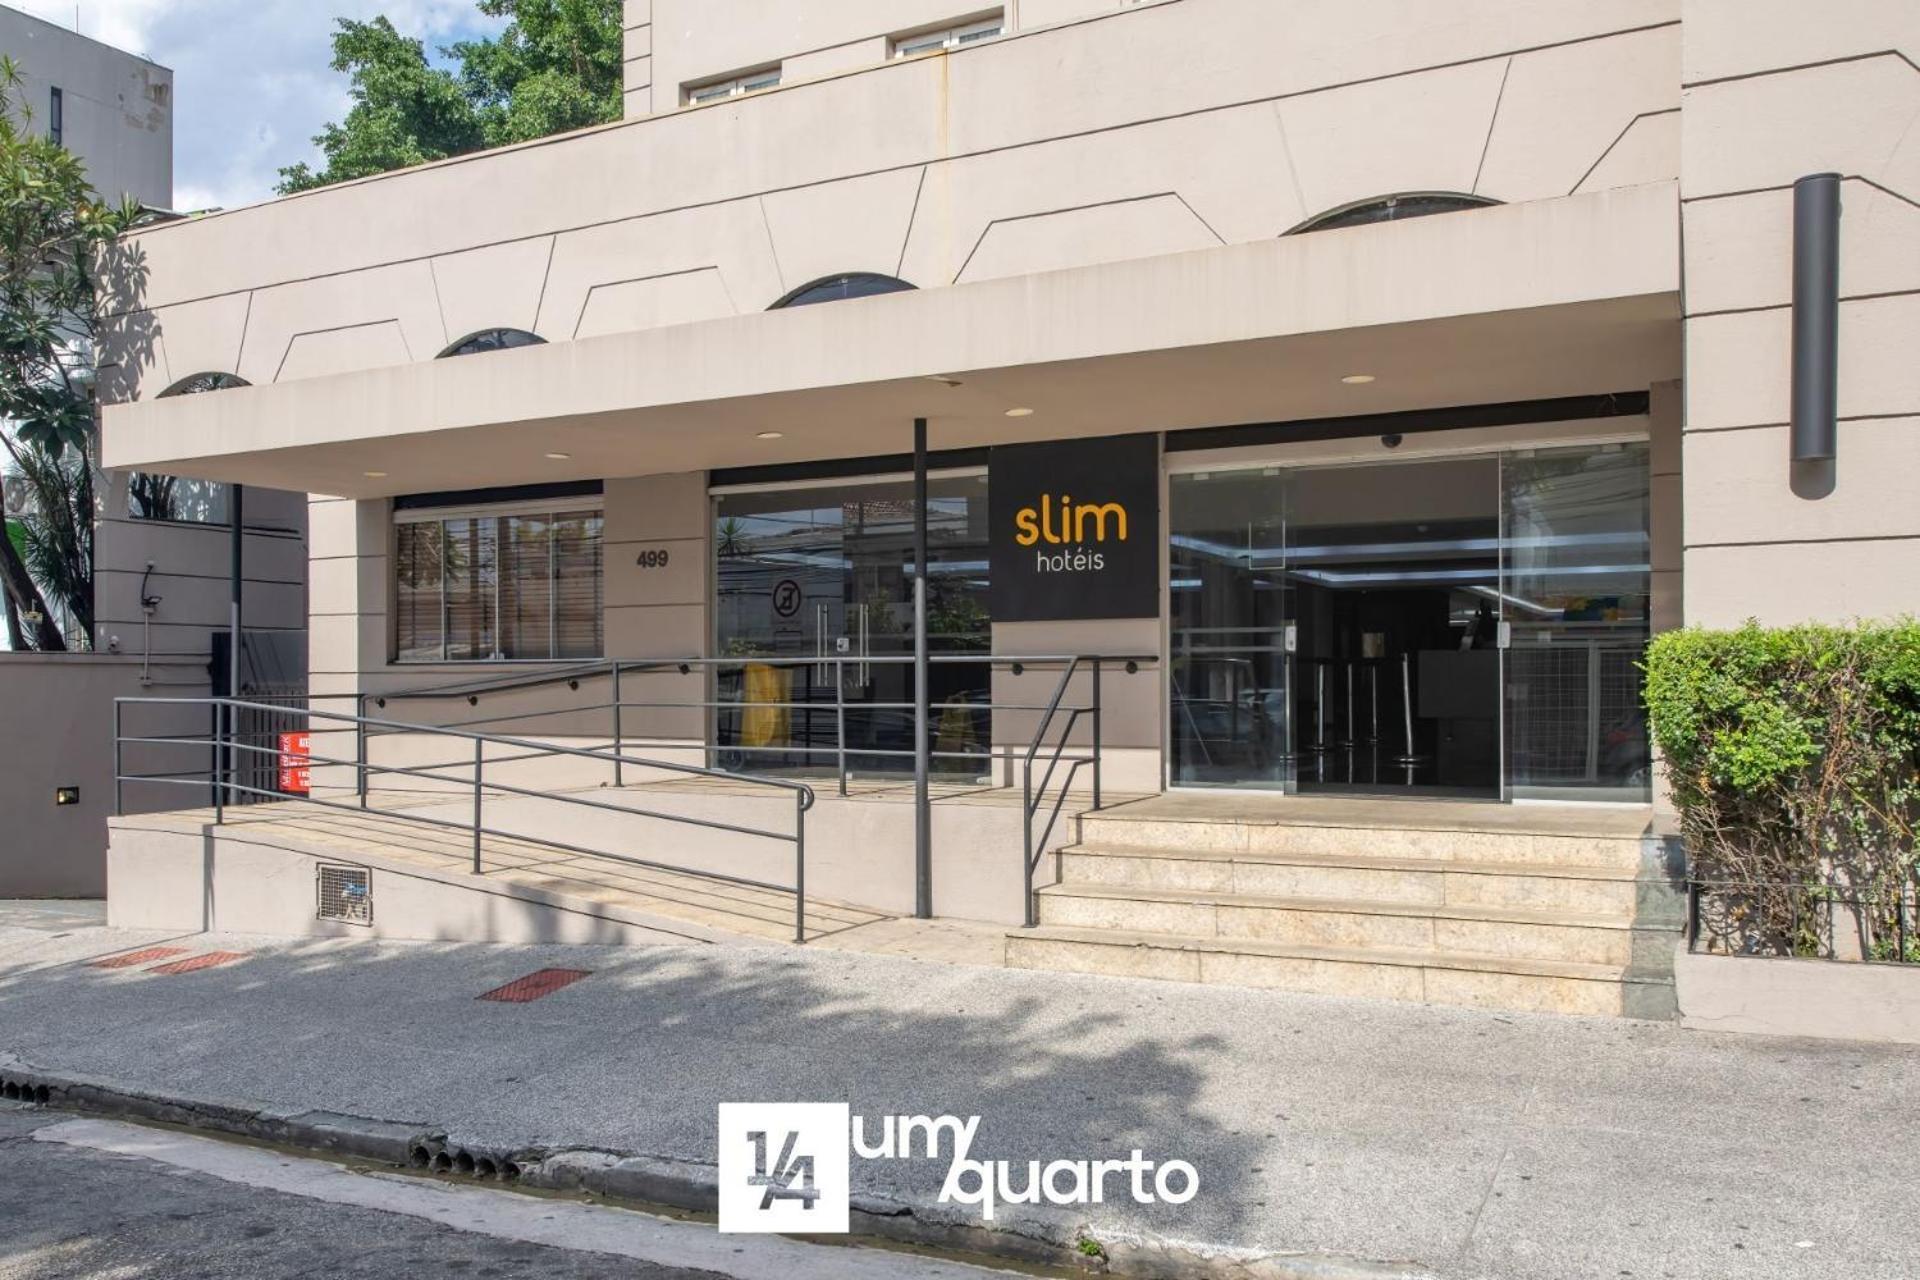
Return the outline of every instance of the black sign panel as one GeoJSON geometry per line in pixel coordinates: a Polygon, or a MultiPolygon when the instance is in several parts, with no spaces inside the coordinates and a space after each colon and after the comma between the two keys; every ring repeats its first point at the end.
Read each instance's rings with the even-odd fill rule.
{"type": "Polygon", "coordinates": [[[990,606],[994,622],[1154,617],[1159,611],[1159,440],[1147,434],[993,447],[989,462],[990,606]]]}

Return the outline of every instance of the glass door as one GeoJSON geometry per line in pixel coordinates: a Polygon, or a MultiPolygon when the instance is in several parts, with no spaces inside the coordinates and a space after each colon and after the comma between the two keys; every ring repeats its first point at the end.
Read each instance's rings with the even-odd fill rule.
{"type": "Polygon", "coordinates": [[[1650,634],[1651,600],[1649,450],[1644,443],[1516,451],[1505,457],[1503,471],[1505,568],[1503,586],[1512,625],[1505,686],[1508,790],[1516,798],[1648,802],[1651,794],[1651,758],[1644,714],[1640,666],[1650,634]]]}
{"type": "Polygon", "coordinates": [[[1170,776],[1174,785],[1229,786],[1288,789],[1293,780],[1291,625],[1293,585],[1287,568],[1287,474],[1270,469],[1173,476],[1170,482],[1170,776]]]}
{"type": "Polygon", "coordinates": [[[1498,460],[1492,458],[1439,459],[1301,469],[1293,473],[1287,573],[1294,584],[1295,699],[1299,792],[1498,799],[1501,791],[1500,750],[1501,621],[1498,460]]]}
{"type": "MultiPolygon", "coordinates": [[[[722,767],[831,774],[839,768],[843,730],[847,768],[854,774],[911,773],[914,749],[911,680],[914,505],[910,481],[875,480],[724,494],[715,498],[716,653],[732,660],[717,675],[715,745],[722,767]]],[[[986,488],[983,475],[939,476],[930,483],[928,622],[934,656],[988,653],[986,488]]],[[[984,776],[990,729],[988,665],[983,662],[935,662],[931,684],[936,772],[984,776]]]]}

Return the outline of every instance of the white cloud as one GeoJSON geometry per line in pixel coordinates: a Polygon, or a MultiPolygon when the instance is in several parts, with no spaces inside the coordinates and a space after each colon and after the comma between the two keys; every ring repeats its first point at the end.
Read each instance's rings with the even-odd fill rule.
{"type": "MultiPolygon", "coordinates": [[[[362,19],[385,13],[404,34],[425,40],[428,49],[499,26],[478,13],[473,0],[144,0],[81,0],[78,25],[84,35],[151,58],[173,70],[175,77],[175,206],[180,208],[233,207],[270,198],[279,167],[318,157],[310,141],[327,120],[338,120],[346,110],[345,78],[329,68],[335,17],[362,19]]],[[[74,24],[73,0],[8,0],[9,4],[66,27],[74,24]]]]}

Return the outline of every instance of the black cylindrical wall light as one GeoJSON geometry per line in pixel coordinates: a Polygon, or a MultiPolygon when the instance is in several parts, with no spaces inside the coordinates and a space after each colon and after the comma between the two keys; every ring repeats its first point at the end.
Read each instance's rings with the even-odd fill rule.
{"type": "Polygon", "coordinates": [[[1832,460],[1836,455],[1840,191],[1840,176],[1834,172],[1804,176],[1794,184],[1791,436],[1793,462],[1832,460]]]}

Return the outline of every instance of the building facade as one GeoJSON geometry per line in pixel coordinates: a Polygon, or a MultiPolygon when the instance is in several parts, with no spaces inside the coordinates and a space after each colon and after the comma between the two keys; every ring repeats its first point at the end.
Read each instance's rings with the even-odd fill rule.
{"type": "MultiPolygon", "coordinates": [[[[104,891],[106,815],[112,811],[114,790],[109,722],[115,696],[205,696],[216,687],[211,670],[216,646],[229,627],[229,486],[176,473],[113,470],[98,478],[94,550],[94,635],[69,637],[70,653],[44,655],[0,654],[0,737],[38,741],[44,749],[14,754],[0,779],[0,812],[7,815],[11,834],[0,850],[0,893],[96,895],[104,891]],[[62,789],[78,795],[78,803],[55,805],[62,789]]],[[[96,192],[109,201],[133,200],[159,217],[172,216],[174,81],[169,68],[15,10],[0,6],[0,53],[15,59],[32,126],[79,157],[96,192]]],[[[305,494],[254,490],[246,503],[245,624],[254,633],[252,675],[283,690],[304,683],[305,494]]],[[[147,394],[198,390],[218,382],[184,375],[147,394]]],[[[10,516],[25,490],[8,484],[10,516]]],[[[165,353],[156,349],[154,368],[165,370],[165,353]]],[[[136,797],[138,808],[167,800],[136,797]]]]}
{"type": "Polygon", "coordinates": [[[740,767],[803,773],[836,751],[882,773],[912,754],[897,715],[913,624],[911,427],[927,419],[931,445],[927,602],[942,770],[991,778],[980,753],[1024,749],[1053,676],[992,660],[1086,653],[1137,669],[1103,688],[1108,788],[1651,804],[1655,787],[1636,664],[1650,634],[1669,627],[1894,615],[1920,606],[1919,369],[1920,12],[1900,1],[1672,0],[1338,4],[1330,0],[1009,0],[1009,4],[628,0],[626,121],[134,233],[148,270],[106,422],[108,463],[323,494],[311,499],[311,691],[338,700],[604,658],[713,659],[663,676],[629,733],[740,767]],[[1838,452],[1795,463],[1788,448],[1793,183],[1825,171],[1841,175],[1838,452]],[[245,384],[186,398],[159,393],[201,373],[245,384]],[[856,703],[852,729],[807,713],[820,699],[856,703]]]}

